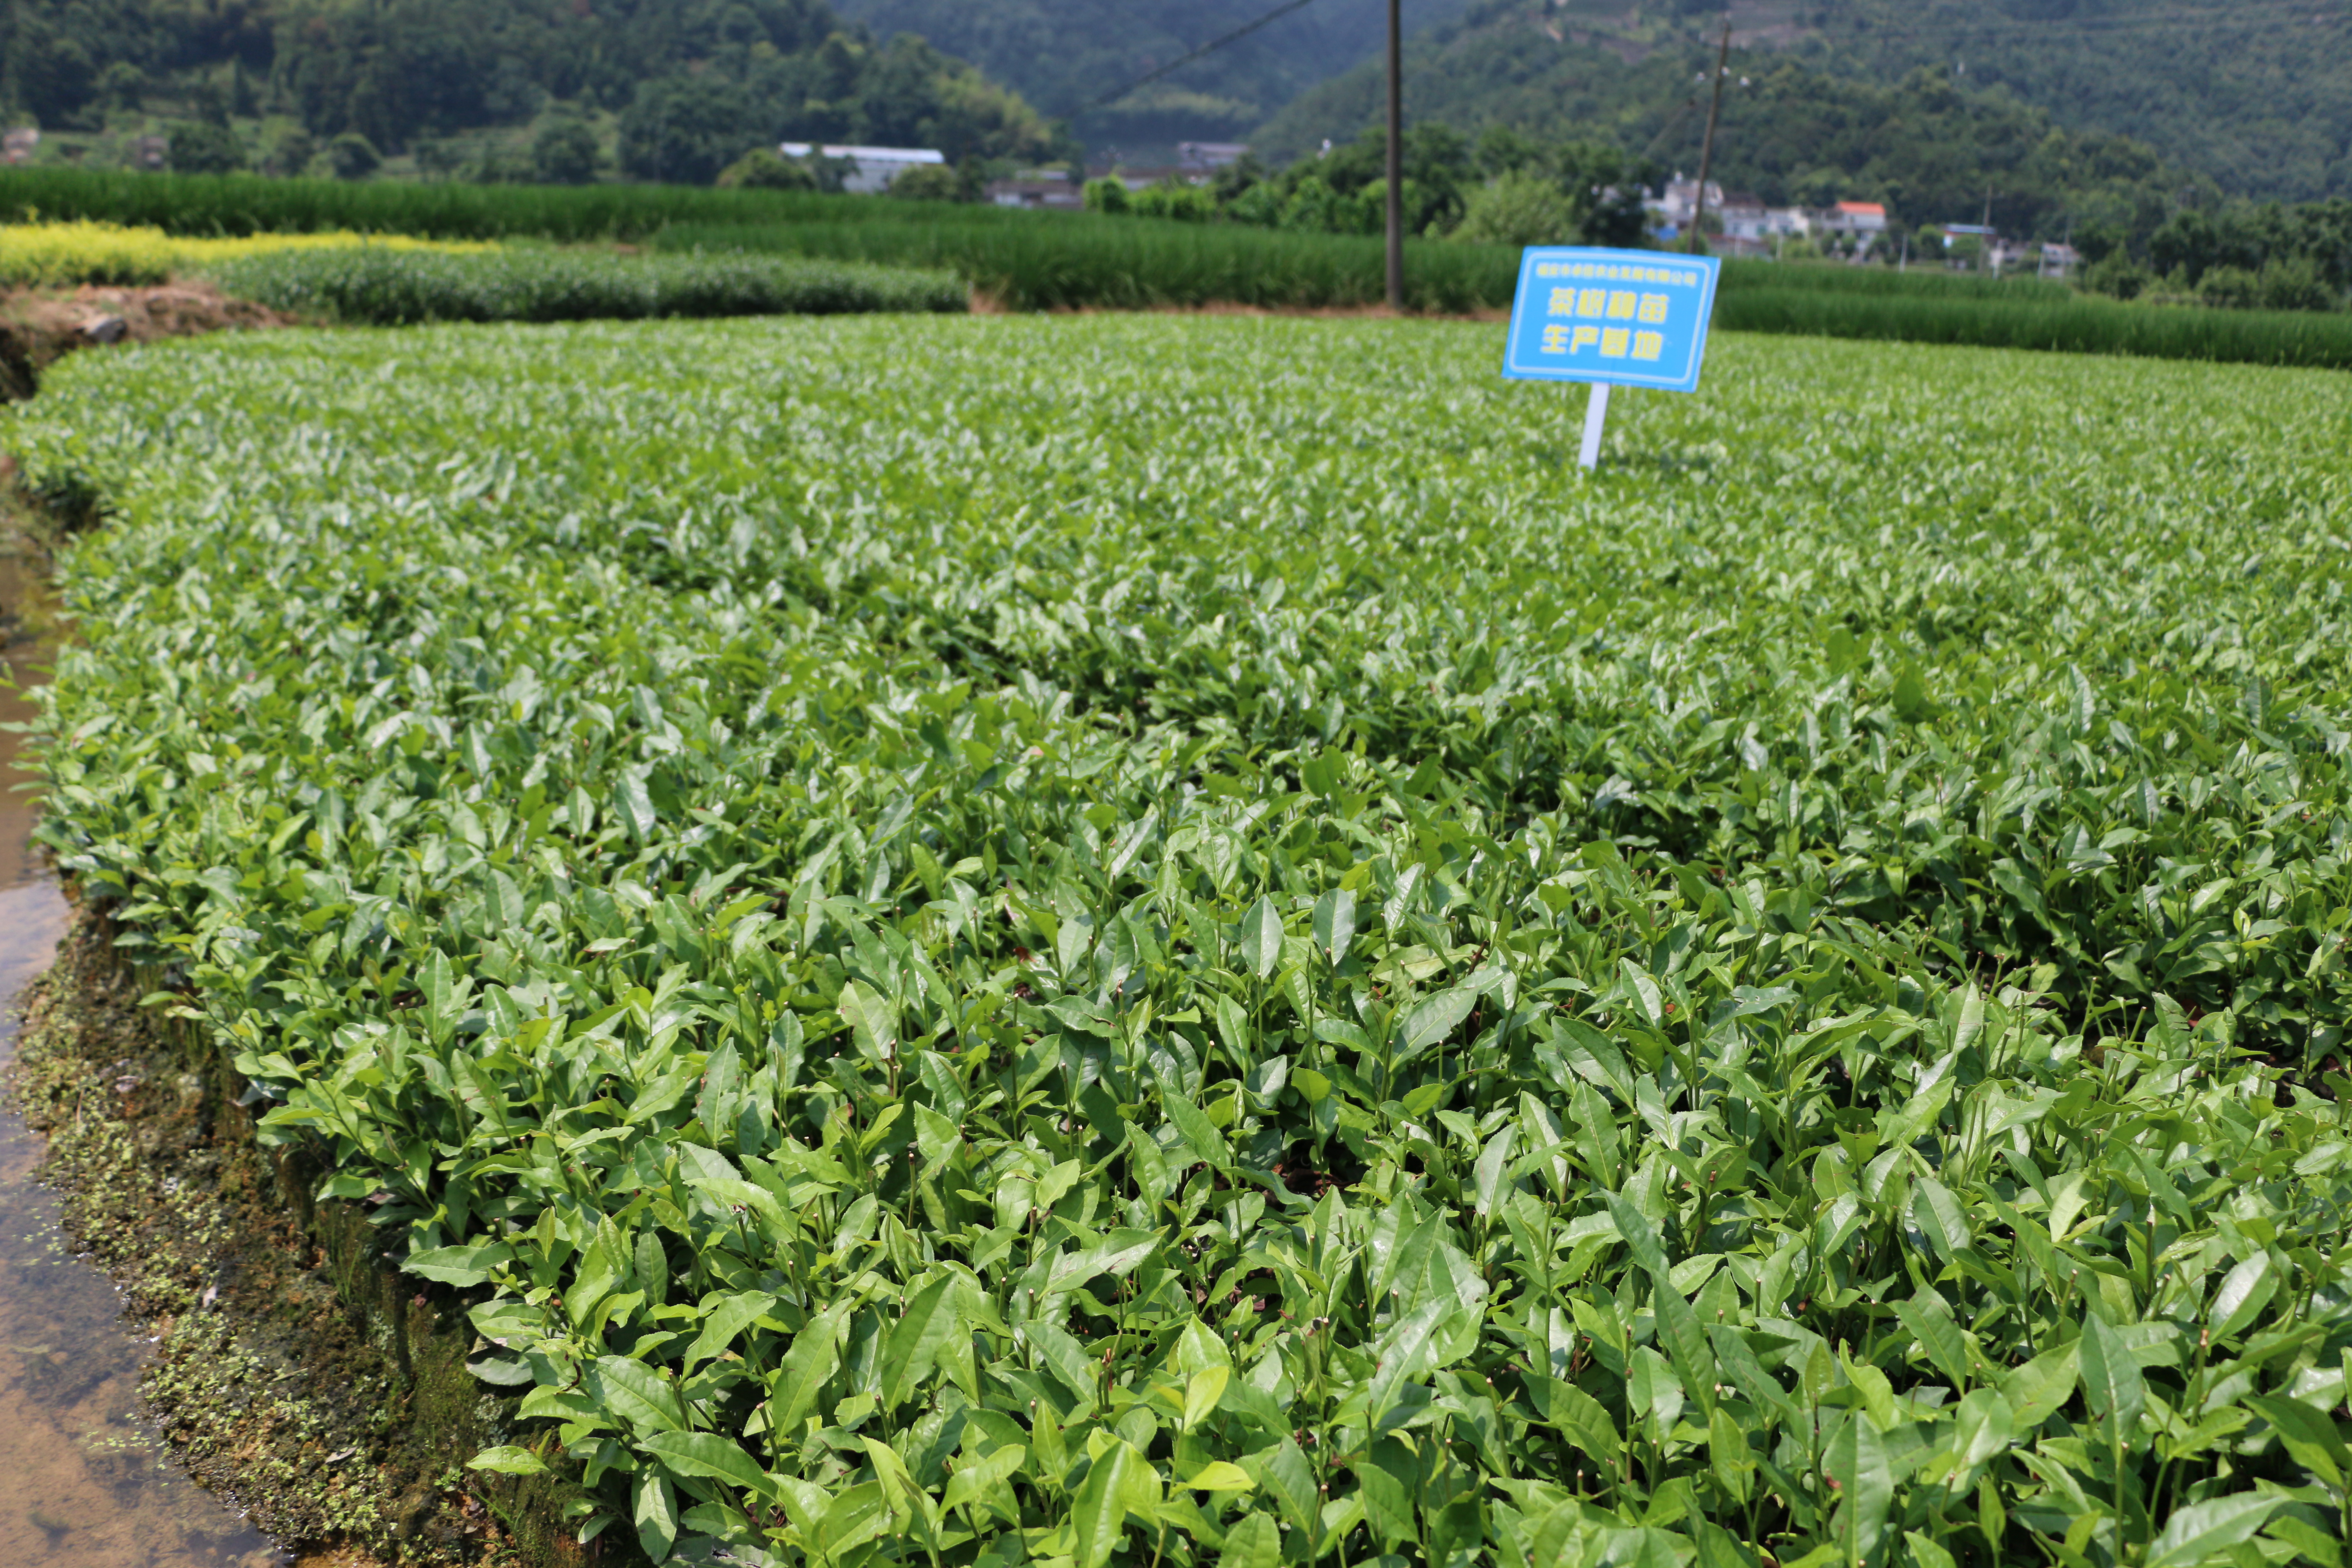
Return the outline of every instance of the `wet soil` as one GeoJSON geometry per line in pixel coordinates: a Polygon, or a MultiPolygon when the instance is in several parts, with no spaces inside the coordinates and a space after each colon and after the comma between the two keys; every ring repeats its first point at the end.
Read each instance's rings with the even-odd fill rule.
{"type": "MultiPolygon", "coordinates": [[[[460,1466],[472,1448],[447,1419],[415,1419],[420,1386],[408,1339],[393,1345],[338,1293],[339,1278],[304,1222],[316,1216],[253,1141],[225,1074],[196,1072],[115,952],[103,914],[77,906],[36,856],[17,734],[0,730],[0,998],[22,997],[0,1020],[8,1092],[0,1107],[0,1565],[71,1563],[79,1568],[343,1568],[509,1563],[503,1534],[460,1466]]],[[[17,557],[0,556],[0,643],[17,688],[43,679],[48,628],[34,575],[17,557]]],[[[0,689],[0,722],[24,722],[35,710],[20,689],[0,689]]]]}
{"type": "MultiPolygon", "coordinates": [[[[157,1424],[140,1394],[142,1378],[153,1362],[154,1342],[123,1316],[123,1300],[109,1279],[80,1255],[61,1223],[63,1197],[37,1179],[47,1147],[12,1108],[0,1111],[0,1471],[10,1482],[0,1497],[0,1563],[72,1563],[83,1568],[249,1568],[289,1561],[232,1506],[201,1489],[169,1459],[157,1424]]],[[[25,779],[12,764],[18,737],[0,731],[0,997],[15,995],[45,967],[69,922],[70,908],[31,853],[29,796],[12,787],[25,779]]],[[[0,632],[12,675],[23,685],[45,652],[17,560],[0,559],[0,632]]],[[[0,690],[0,722],[22,722],[32,708],[19,690],[0,690]]],[[[14,1012],[0,1016],[0,1061],[12,1057],[19,1026],[14,1012]]]]}
{"type": "Polygon", "coordinates": [[[64,910],[56,960],[28,992],[14,1082],[25,1122],[50,1139],[39,1173],[55,1186],[62,1234],[112,1277],[121,1310],[152,1340],[136,1382],[154,1429],[188,1476],[240,1508],[257,1527],[281,1541],[341,1543],[374,1552],[337,1561],[436,1564],[496,1561],[497,1534],[486,1508],[467,1489],[456,1443],[413,1418],[414,1383],[340,1297],[327,1255],[301,1226],[268,1157],[246,1137],[221,1135],[231,1117],[218,1079],[191,1068],[113,953],[109,923],[84,910],[64,910]]]}

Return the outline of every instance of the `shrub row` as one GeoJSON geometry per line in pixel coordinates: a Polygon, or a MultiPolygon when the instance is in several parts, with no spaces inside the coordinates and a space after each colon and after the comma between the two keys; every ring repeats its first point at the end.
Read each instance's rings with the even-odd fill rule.
{"type": "Polygon", "coordinates": [[[520,1394],[523,1427],[477,1466],[573,1470],[603,1504],[582,1526],[661,1557],[857,1567],[1063,1564],[1893,1568],[2336,1563],[2343,1534],[2352,1157],[2342,1126],[2352,802],[2342,386],[2313,374],[1726,338],[1704,397],[1627,399],[1597,476],[1574,468],[1571,402],[1496,378],[1491,329],[1440,324],[872,320],[257,335],[74,362],[6,433],[28,470],[94,473],[120,511],[63,562],[78,627],[47,699],[44,841],[268,1103],[270,1135],[310,1143],[416,1276],[467,1293],[488,1386],[520,1394]]]}
{"type": "Polygon", "coordinates": [[[523,249],[462,255],[369,247],[276,251],[233,261],[212,270],[225,290],[289,312],[352,324],[401,325],[432,321],[525,321],[892,311],[961,311],[968,308],[968,289],[950,273],[861,263],[747,255],[629,257],[591,252],[523,249]]]}
{"type": "MultiPolygon", "coordinates": [[[[1385,251],[1380,239],[1155,220],[1045,213],[1024,224],[966,223],[958,216],[908,221],[738,226],[676,225],[656,238],[662,250],[749,251],[831,257],[951,268],[1013,309],[1139,308],[1228,304],[1269,308],[1348,308],[1375,305],[1385,300],[1385,251]]],[[[1412,241],[1407,247],[1407,303],[1412,310],[1453,313],[1508,307],[1516,285],[1518,252],[1501,247],[1412,241]]]]}
{"type": "Polygon", "coordinates": [[[1840,263],[1786,262],[1735,258],[1724,261],[1719,291],[1725,293],[1755,290],[1797,290],[1850,296],[1912,296],[1933,299],[2000,300],[2004,302],[2063,303],[2081,298],[2068,284],[2055,280],[2017,276],[1997,278],[1979,273],[1955,272],[1926,265],[1901,270],[1874,266],[1861,267],[1840,263]]]}
{"type": "Polygon", "coordinates": [[[2352,369],[2352,314],[2252,311],[2130,305],[2082,295],[2053,301],[1958,298],[1902,293],[1862,294],[1748,284],[1718,294],[1716,324],[1728,330],[1780,333],[2334,369],[2352,369]]]}
{"type": "MultiPolygon", "coordinates": [[[[1138,308],[1228,304],[1276,308],[1357,308],[1385,299],[1384,252],[1378,239],[963,205],[925,205],[789,193],[649,186],[548,187],[282,181],[246,175],[187,177],[65,170],[0,170],[0,212],[157,226],[177,235],[230,235],[331,229],[442,237],[537,237],[567,241],[655,237],[664,251],[751,251],[951,270],[1013,309],[1138,308]]],[[[1726,267],[1718,324],[1736,330],[2340,368],[2352,363],[2352,317],[2134,307],[2076,296],[2058,283],[1736,260],[1726,267]]],[[[1507,308],[1516,284],[1517,253],[1505,247],[1413,242],[1408,246],[1407,300],[1412,310],[1461,313],[1507,308]]],[[[619,314],[664,313],[633,302],[660,288],[614,284],[619,314]]],[[[589,289],[578,306],[525,319],[593,314],[589,289]]],[[[360,310],[352,319],[426,319],[360,310]]],[[[541,275],[518,263],[517,279],[541,275]]]]}
{"type": "Polygon", "coordinates": [[[145,286],[163,283],[174,275],[273,252],[353,247],[367,245],[388,250],[480,250],[488,247],[467,242],[420,241],[404,237],[367,237],[348,231],[297,234],[263,234],[236,238],[202,238],[169,235],[160,228],[128,228],[107,223],[81,221],[0,226],[0,286],[37,288],[89,285],[145,286]]]}
{"type": "MultiPolygon", "coordinates": [[[[468,239],[541,237],[564,242],[642,239],[672,222],[740,223],[903,217],[905,209],[884,203],[798,193],[639,184],[563,186],[272,178],[250,174],[181,175],[46,168],[0,168],[0,219],[80,219],[162,227],[171,234],[205,237],[331,230],[468,239]]],[[[1036,221],[1038,214],[950,207],[967,221],[1036,221]]]]}

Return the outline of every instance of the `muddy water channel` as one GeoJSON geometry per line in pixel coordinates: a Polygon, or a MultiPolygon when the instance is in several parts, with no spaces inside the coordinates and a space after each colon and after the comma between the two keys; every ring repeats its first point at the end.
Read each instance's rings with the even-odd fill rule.
{"type": "MultiPolygon", "coordinates": [[[[96,1268],[73,1255],[59,1227],[58,1198],[35,1179],[45,1146],[11,1108],[0,1108],[0,1565],[73,1564],[77,1568],[253,1568],[291,1562],[223,1501],[202,1490],[171,1466],[141,1406],[138,1382],[151,1345],[124,1321],[116,1289],[96,1268]]],[[[31,814],[16,759],[22,737],[0,731],[0,998],[12,999],[46,966],[66,925],[68,906],[30,851],[31,814]]],[[[15,559],[0,558],[0,626],[9,636],[4,656],[20,686],[41,679],[47,649],[21,626],[29,589],[15,559]]],[[[0,690],[0,721],[23,721],[34,710],[17,691],[0,690]]],[[[17,1022],[12,1006],[0,1019],[0,1063],[13,1058],[17,1022]]]]}

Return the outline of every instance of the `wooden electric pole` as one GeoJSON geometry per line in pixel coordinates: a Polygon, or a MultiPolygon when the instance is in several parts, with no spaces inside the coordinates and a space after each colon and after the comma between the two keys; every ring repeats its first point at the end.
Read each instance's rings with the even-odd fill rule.
{"type": "Polygon", "coordinates": [[[1727,54],[1731,33],[1731,18],[1727,12],[1715,76],[1697,182],[1688,251],[1696,255],[1703,247],[1703,222],[1713,146],[1719,117],[1720,103],[1727,64],[1727,54]]]}
{"type": "Polygon", "coordinates": [[[1388,303],[1392,311],[1403,310],[1402,66],[1400,0],[1388,0],[1387,19],[1386,287],[1388,303]]]}

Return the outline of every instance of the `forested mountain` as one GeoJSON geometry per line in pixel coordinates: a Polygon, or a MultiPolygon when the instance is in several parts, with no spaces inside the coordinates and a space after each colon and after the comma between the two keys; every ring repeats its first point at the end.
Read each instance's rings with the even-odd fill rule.
{"type": "Polygon", "coordinates": [[[2233,195],[2294,201],[2352,194],[2352,0],[1784,0],[1812,13],[1807,40],[1841,67],[1883,82],[1925,64],[1948,68],[1965,83],[2007,87],[2066,126],[2124,134],[2151,146],[2168,162],[2210,176],[2233,195]]]}
{"type": "MultiPolygon", "coordinates": [[[[1819,205],[1843,199],[1885,201],[1905,225],[1991,218],[2004,231],[2063,236],[2071,223],[2145,231],[2182,195],[2152,150],[2125,138],[2068,132],[2003,89],[1965,89],[1947,74],[1923,69],[1887,88],[1823,72],[1782,53],[1733,51],[1712,171],[1726,187],[1751,192],[1769,203],[1819,205]]],[[[1498,125],[1549,142],[1599,140],[1665,169],[1696,170],[1706,112],[1703,77],[1716,52],[1695,45],[1661,47],[1631,63],[1603,45],[1569,41],[1536,51],[1501,27],[1485,27],[1407,55],[1407,115],[1475,134],[1498,125]]],[[[1353,71],[1305,95],[1262,132],[1258,143],[1276,157],[1307,151],[1378,112],[1380,77],[1353,71]]]]}
{"type": "Polygon", "coordinates": [[[912,38],[881,40],[817,0],[9,0],[0,10],[0,105],[47,126],[95,128],[112,115],[153,112],[209,121],[268,114],[289,116],[320,138],[358,133],[390,153],[420,137],[530,119],[551,101],[615,111],[634,112],[655,174],[702,174],[707,145],[741,147],[786,137],[934,144],[954,155],[1040,157],[1054,149],[1045,123],[1024,102],[963,62],[912,38]],[[690,148],[689,167],[662,163],[669,144],[690,148]]]}
{"type": "MultiPolygon", "coordinates": [[[[2126,137],[2232,195],[2296,200],[2352,194],[2352,0],[1731,0],[1735,68],[1752,81],[1780,81],[1780,92],[1734,92],[1725,112],[1745,128],[1726,143],[1735,178],[1761,186],[1808,168],[1837,167],[1866,185],[1900,165],[1915,188],[2000,180],[2013,156],[1936,151],[1909,105],[1930,78],[1948,82],[1972,119],[2011,141],[2037,124],[2084,134],[2095,158],[2112,158],[2114,136],[2126,137]],[[1804,68],[1799,78],[1776,74],[1787,61],[1804,68]],[[1861,131],[1882,153],[1864,156],[1861,131]],[[1811,113],[1801,99],[1826,94],[1811,113]]],[[[1660,156],[1695,165],[1702,120],[1664,122],[1686,99],[1695,70],[1711,62],[1724,9],[1717,0],[1478,0],[1461,16],[1418,35],[1408,47],[1407,110],[1474,131],[1484,124],[1608,126],[1635,152],[1654,138],[1660,156]]],[[[1279,157],[1356,133],[1378,104],[1379,64],[1367,61],[1297,98],[1256,134],[1256,143],[1279,157]]],[[[1940,109],[1938,135],[1954,129],[1940,109]]]]}
{"type": "MultiPolygon", "coordinates": [[[[1383,0],[1311,0],[1213,54],[1106,105],[1097,100],[1275,8],[1268,0],[0,0],[0,111],[57,130],[237,121],[250,138],[268,117],[319,140],[358,135],[388,153],[465,129],[527,122],[553,105],[621,116],[624,172],[683,178],[702,174],[717,148],[789,137],[937,144],[956,157],[1033,160],[1111,147],[1152,153],[1181,138],[1248,140],[1275,161],[1352,139],[1378,115],[1383,0]]],[[[1885,195],[1907,215],[1980,216],[1989,186],[1997,222],[2109,221],[2125,209],[2207,194],[2297,200],[2352,193],[2352,0],[1409,0],[1408,113],[1473,135],[1493,124],[1693,168],[1704,115],[1690,100],[1729,4],[1738,78],[1726,109],[1721,173],[1766,196],[1885,195]]]]}
{"type": "MultiPolygon", "coordinates": [[[[1384,50],[1385,0],[1312,0],[1202,58],[1108,104],[1097,103],[1118,89],[1274,11],[1277,0],[836,0],[842,14],[867,24],[878,37],[910,31],[1012,86],[1046,115],[1070,120],[1088,146],[1242,139],[1304,90],[1384,50]]],[[[1403,25],[1414,32],[1460,16],[1464,0],[1403,0],[1403,25]]]]}

